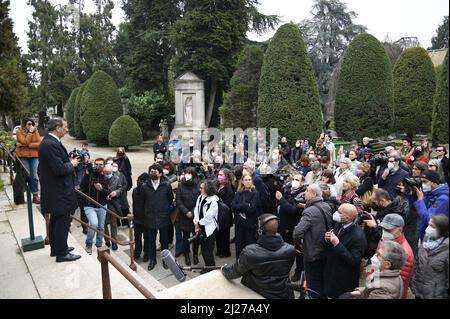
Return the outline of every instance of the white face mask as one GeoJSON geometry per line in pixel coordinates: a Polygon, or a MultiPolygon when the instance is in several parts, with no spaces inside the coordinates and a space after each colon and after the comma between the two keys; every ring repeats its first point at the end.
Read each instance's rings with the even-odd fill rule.
{"type": "Polygon", "coordinates": [[[296,147],[298,148],[302,145],[300,143],[296,143],[296,147]]]}
{"type": "Polygon", "coordinates": [[[310,158],[308,159],[312,159],[311,160],[315,158],[315,155],[310,154],[308,157],[310,158]]]}
{"type": "Polygon", "coordinates": [[[389,162],[387,166],[389,170],[393,170],[395,166],[395,164],[391,162],[389,162]]]}
{"type": "Polygon", "coordinates": [[[338,213],[337,211],[333,213],[333,221],[338,222],[336,223],[341,223],[341,214],[340,216],[339,211],[338,213]]]}
{"type": "Polygon", "coordinates": [[[375,268],[376,271],[379,271],[381,266],[380,262],[377,256],[375,255],[370,259],[372,267],[375,268]]]}
{"type": "Polygon", "coordinates": [[[296,180],[293,180],[291,183],[292,188],[296,189],[300,188],[300,182],[296,180]]]}
{"type": "Polygon", "coordinates": [[[184,177],[186,181],[190,181],[192,179],[192,175],[190,174],[185,174],[184,177]]]}
{"type": "Polygon", "coordinates": [[[112,167],[112,171],[115,172],[119,171],[118,170],[118,167],[112,167]]]}
{"type": "Polygon", "coordinates": [[[163,171],[164,175],[168,175],[170,173],[169,170],[165,169],[163,169],[163,171]]]}
{"type": "Polygon", "coordinates": [[[428,184],[423,183],[422,186],[423,193],[424,192],[428,192],[432,191],[432,189],[430,185],[428,184]]]}
{"type": "Polygon", "coordinates": [[[389,232],[384,229],[382,231],[382,240],[385,241],[393,241],[395,238],[393,234],[389,232]]]}
{"type": "Polygon", "coordinates": [[[425,230],[425,234],[432,238],[437,238],[437,233],[436,229],[432,227],[429,224],[428,226],[425,230]]]}

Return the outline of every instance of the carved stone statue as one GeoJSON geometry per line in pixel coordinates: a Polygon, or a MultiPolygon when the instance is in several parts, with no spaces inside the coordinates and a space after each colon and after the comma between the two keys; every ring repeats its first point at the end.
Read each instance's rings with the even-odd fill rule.
{"type": "Polygon", "coordinates": [[[185,125],[192,125],[192,121],[193,115],[192,117],[193,107],[193,100],[191,96],[188,96],[185,101],[184,108],[184,119],[185,125]]]}

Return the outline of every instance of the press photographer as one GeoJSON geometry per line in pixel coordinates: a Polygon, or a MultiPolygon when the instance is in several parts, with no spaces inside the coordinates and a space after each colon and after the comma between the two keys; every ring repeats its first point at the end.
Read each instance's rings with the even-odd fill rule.
{"type": "MultiPolygon", "coordinates": [[[[306,186],[304,183],[304,177],[300,174],[294,174],[291,181],[286,181],[282,192],[276,191],[275,195],[277,202],[277,211],[280,219],[279,224],[279,232],[285,242],[293,245],[293,231],[295,227],[299,222],[302,213],[305,206],[306,201],[304,197],[304,193],[306,190],[306,186]]],[[[297,253],[296,256],[296,268],[292,280],[294,282],[300,279],[301,272],[303,269],[303,259],[301,254],[297,253]]]]}

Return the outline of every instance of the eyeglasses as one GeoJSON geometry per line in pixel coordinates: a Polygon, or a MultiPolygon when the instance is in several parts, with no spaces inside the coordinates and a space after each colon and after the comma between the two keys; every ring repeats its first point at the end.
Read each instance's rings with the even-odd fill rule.
{"type": "Polygon", "coordinates": [[[436,165],[429,164],[429,167],[436,167],[436,165]]]}
{"type": "Polygon", "coordinates": [[[440,152],[444,152],[444,150],[442,149],[438,149],[435,151],[440,152]]]}
{"type": "Polygon", "coordinates": [[[28,125],[32,125],[34,124],[30,122],[25,124],[28,126],[28,125]]]}

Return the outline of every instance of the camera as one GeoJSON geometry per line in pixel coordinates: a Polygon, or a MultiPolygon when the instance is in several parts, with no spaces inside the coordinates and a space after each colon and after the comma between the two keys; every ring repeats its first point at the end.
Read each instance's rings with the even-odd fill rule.
{"type": "Polygon", "coordinates": [[[362,213],[358,215],[356,222],[358,225],[362,225],[364,221],[364,220],[368,220],[372,219],[372,217],[370,213],[366,211],[363,211],[362,213]]]}
{"type": "Polygon", "coordinates": [[[75,158],[82,159],[83,155],[82,157],[82,152],[76,148],[75,148],[70,152],[69,153],[69,157],[71,158],[75,158]]]}
{"type": "Polygon", "coordinates": [[[410,187],[417,187],[418,189],[422,189],[422,182],[420,178],[416,178],[410,177],[412,178],[405,178],[403,181],[404,184],[410,187]]]}
{"type": "Polygon", "coordinates": [[[290,175],[289,173],[282,169],[278,170],[273,174],[274,181],[273,182],[276,189],[280,191],[283,191],[283,189],[290,175]]]}

